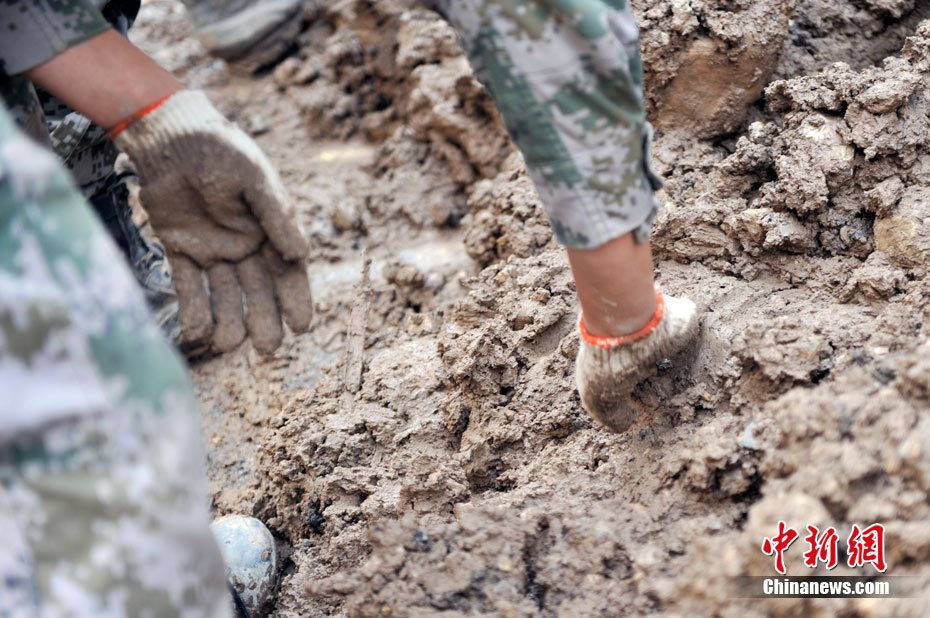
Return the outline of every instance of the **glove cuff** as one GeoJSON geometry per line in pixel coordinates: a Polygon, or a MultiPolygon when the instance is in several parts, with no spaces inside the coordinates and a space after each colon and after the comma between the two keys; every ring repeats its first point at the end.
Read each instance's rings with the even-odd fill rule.
{"type": "Polygon", "coordinates": [[[167,143],[182,135],[214,130],[230,123],[217,111],[203,92],[199,90],[180,90],[129,118],[125,126],[121,123],[111,131],[112,138],[117,147],[126,152],[132,157],[143,152],[159,149],[167,143]]]}
{"type": "Polygon", "coordinates": [[[665,313],[665,299],[657,285],[655,289],[656,297],[656,309],[647,324],[642,328],[634,333],[618,337],[610,337],[594,335],[589,332],[585,324],[583,313],[579,315],[578,326],[581,339],[586,343],[597,348],[608,350],[646,338],[653,333],[663,320],[665,313]]]}

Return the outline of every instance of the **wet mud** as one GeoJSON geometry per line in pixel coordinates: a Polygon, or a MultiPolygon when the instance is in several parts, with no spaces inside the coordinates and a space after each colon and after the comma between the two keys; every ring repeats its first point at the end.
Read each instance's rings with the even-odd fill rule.
{"type": "MultiPolygon", "coordinates": [[[[295,53],[267,73],[249,78],[203,54],[174,1],[146,2],[135,39],[188,82],[204,87],[222,110],[253,133],[283,174],[312,244],[313,331],[286,341],[274,358],[262,358],[247,346],[191,368],[204,411],[204,430],[217,513],[244,512],[265,520],[279,541],[284,566],[274,616],[925,616],[930,575],[930,342],[928,338],[930,242],[930,22],[923,3],[910,0],[633,1],[641,22],[650,114],[658,129],[653,165],[668,180],[652,240],[659,282],[670,294],[688,295],[704,310],[699,339],[634,390],[634,426],[622,435],[607,433],[584,413],[574,388],[576,299],[566,259],[553,240],[532,184],[446,23],[412,1],[310,3],[295,53]],[[912,599],[737,599],[731,576],[773,574],[772,560],[759,550],[780,519],[795,527],[884,523],[889,574],[911,576],[912,599]]],[[[789,574],[828,573],[802,566],[800,543],[787,553],[789,574]]],[[[858,573],[842,565],[829,574],[858,573]]]]}

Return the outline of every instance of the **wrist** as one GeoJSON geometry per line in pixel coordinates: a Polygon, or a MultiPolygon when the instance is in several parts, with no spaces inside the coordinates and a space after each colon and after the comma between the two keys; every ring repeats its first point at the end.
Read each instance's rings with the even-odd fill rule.
{"type": "Polygon", "coordinates": [[[664,298],[658,286],[655,286],[655,303],[654,308],[647,317],[638,319],[630,324],[636,324],[636,326],[624,326],[619,329],[625,334],[617,336],[611,335],[594,334],[599,333],[611,332],[608,328],[600,327],[596,324],[591,324],[584,314],[579,315],[578,326],[581,339],[588,344],[600,348],[609,349],[637,341],[648,336],[656,329],[663,319],[665,314],[665,303],[664,298]]]}
{"type": "Polygon", "coordinates": [[[47,62],[32,69],[26,74],[29,79],[102,127],[110,129],[123,119],[158,100],[183,88],[180,82],[122,36],[114,31],[108,31],[61,53],[47,62]]]}

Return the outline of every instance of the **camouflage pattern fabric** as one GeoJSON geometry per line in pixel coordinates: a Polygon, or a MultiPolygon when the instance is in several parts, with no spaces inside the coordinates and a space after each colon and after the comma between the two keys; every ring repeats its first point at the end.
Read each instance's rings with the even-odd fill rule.
{"type": "Polygon", "coordinates": [[[112,242],[53,155],[24,136],[0,106],[0,390],[4,397],[0,422],[0,617],[107,616],[229,616],[223,562],[208,528],[207,491],[196,406],[182,362],[153,324],[138,288],[112,242]]]}
{"type": "Polygon", "coordinates": [[[95,3],[88,0],[0,0],[0,26],[4,35],[0,38],[0,72],[10,76],[22,73],[43,63],[62,52],[107,30],[110,26],[95,3]]]}
{"type": "Polygon", "coordinates": [[[112,28],[125,35],[137,15],[140,4],[139,0],[42,0],[38,2],[17,2],[10,0],[0,0],[0,26],[7,32],[29,32],[29,37],[3,38],[0,42],[0,65],[9,76],[0,87],[4,101],[20,125],[34,138],[50,145],[65,163],[84,194],[88,198],[107,189],[112,179],[113,168],[118,152],[104,130],[50,94],[32,88],[23,78],[16,75],[48,60],[64,50],[112,28]]]}
{"type": "Polygon", "coordinates": [[[626,0],[437,0],[436,7],[456,28],[478,76],[492,94],[513,139],[521,149],[559,242],[570,247],[589,250],[633,231],[640,242],[646,241],[657,205],[652,192],[662,184],[646,167],[651,130],[646,120],[642,88],[643,79],[638,29],[626,0]]]}
{"type": "Polygon", "coordinates": [[[35,88],[23,77],[17,76],[0,81],[0,96],[18,125],[33,139],[45,145],[59,155],[84,195],[89,198],[108,189],[114,174],[114,165],[119,152],[107,136],[104,130],[51,95],[35,88]]]}
{"type": "MultiPolygon", "coordinates": [[[[128,259],[164,332],[176,341],[180,338],[175,292],[163,249],[157,240],[138,229],[132,219],[124,176],[114,170],[119,151],[103,129],[50,94],[36,89],[23,75],[0,79],[0,96],[12,112],[17,123],[29,135],[55,152],[67,166],[75,182],[107,225],[113,237],[128,259]]],[[[102,13],[115,30],[125,35],[137,15],[140,5],[139,0],[97,0],[91,5],[102,13]]],[[[15,30],[26,18],[11,10],[11,5],[0,4],[0,22],[15,30]]],[[[50,13],[44,18],[53,24],[69,18],[66,13],[50,13]]],[[[0,41],[0,59],[9,52],[0,41]]],[[[71,6],[67,0],[62,3],[64,10],[71,6]]]]}
{"type": "MultiPolygon", "coordinates": [[[[37,94],[47,125],[51,147],[65,163],[82,192],[88,198],[109,189],[113,182],[114,164],[119,152],[104,129],[53,96],[37,88],[37,94]]],[[[95,0],[94,4],[98,7],[112,28],[125,36],[136,17],[140,6],[140,1],[121,0],[115,1],[95,0]]]]}
{"type": "Polygon", "coordinates": [[[51,149],[51,144],[45,117],[34,86],[29,80],[21,76],[15,76],[8,78],[0,78],[0,99],[12,114],[15,121],[26,134],[47,147],[51,149]]]}
{"type": "Polygon", "coordinates": [[[114,165],[119,152],[104,130],[85,116],[73,110],[55,97],[37,88],[37,94],[45,119],[51,147],[65,164],[83,194],[88,198],[107,189],[114,171],[114,165]]]}

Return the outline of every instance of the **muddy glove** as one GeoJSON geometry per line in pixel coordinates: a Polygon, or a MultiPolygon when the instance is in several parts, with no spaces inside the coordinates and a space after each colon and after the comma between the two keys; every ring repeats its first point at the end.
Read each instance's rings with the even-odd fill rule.
{"type": "Polygon", "coordinates": [[[699,327],[698,313],[693,302],[688,299],[665,296],[657,289],[657,307],[649,323],[638,332],[622,337],[600,337],[589,333],[585,327],[583,316],[578,319],[581,339],[576,365],[576,381],[583,406],[592,417],[614,432],[624,432],[635,420],[633,409],[628,403],[628,398],[637,383],[648,377],[656,371],[656,363],[666,357],[674,355],[695,338],[699,327]]]}
{"type": "Polygon", "coordinates": [[[294,221],[289,201],[279,177],[254,141],[217,111],[201,91],[181,90],[118,124],[110,133],[119,148],[127,152],[136,165],[141,182],[141,197],[155,231],[168,253],[179,301],[182,338],[187,345],[210,344],[215,351],[227,352],[241,343],[247,331],[256,349],[266,354],[275,350],[283,339],[282,316],[294,333],[307,332],[313,311],[305,265],[308,247],[294,221]]]}

